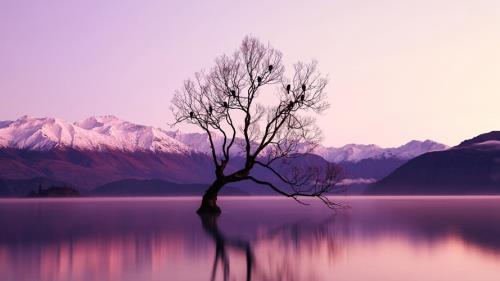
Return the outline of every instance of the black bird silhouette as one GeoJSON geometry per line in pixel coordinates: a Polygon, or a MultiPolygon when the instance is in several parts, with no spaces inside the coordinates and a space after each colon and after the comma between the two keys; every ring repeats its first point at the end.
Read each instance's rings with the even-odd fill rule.
{"type": "Polygon", "coordinates": [[[269,65],[268,68],[269,72],[271,72],[273,68],[273,65],[269,65]]]}
{"type": "Polygon", "coordinates": [[[211,115],[213,110],[212,106],[209,106],[209,112],[211,115]]]}
{"type": "Polygon", "coordinates": [[[291,100],[288,106],[288,109],[291,110],[293,108],[294,104],[293,100],[292,102],[291,100]]]}
{"type": "Polygon", "coordinates": [[[236,95],[236,94],[235,90],[231,90],[231,94],[234,98],[236,95]]]}
{"type": "Polygon", "coordinates": [[[262,77],[260,76],[257,77],[257,82],[260,84],[262,81],[262,77]]]}
{"type": "Polygon", "coordinates": [[[302,86],[302,91],[306,91],[306,86],[304,83],[302,86]]]}
{"type": "Polygon", "coordinates": [[[223,102],[223,106],[226,108],[228,108],[228,103],[227,102],[223,102]]]}
{"type": "Polygon", "coordinates": [[[289,93],[291,89],[291,85],[289,84],[286,86],[287,94],[289,93]]]}
{"type": "Polygon", "coordinates": [[[305,96],[303,93],[300,97],[301,102],[303,102],[305,97],[305,96]]]}
{"type": "Polygon", "coordinates": [[[194,113],[192,110],[190,113],[190,118],[192,119],[194,117],[194,113]]]}

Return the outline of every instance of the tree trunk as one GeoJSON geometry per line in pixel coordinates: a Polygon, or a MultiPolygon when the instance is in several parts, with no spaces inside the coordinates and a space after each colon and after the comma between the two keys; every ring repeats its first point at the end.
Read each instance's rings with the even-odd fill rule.
{"type": "Polygon", "coordinates": [[[222,213],[220,208],[217,204],[217,197],[218,193],[223,186],[225,184],[219,180],[216,180],[207,190],[203,196],[202,200],[201,205],[197,211],[198,214],[218,214],[222,213]]]}

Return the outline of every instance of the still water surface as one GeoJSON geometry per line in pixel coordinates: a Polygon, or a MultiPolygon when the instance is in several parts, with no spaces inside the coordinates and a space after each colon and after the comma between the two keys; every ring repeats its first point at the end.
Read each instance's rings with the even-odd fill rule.
{"type": "Polygon", "coordinates": [[[18,199],[0,201],[0,280],[59,281],[118,280],[122,281],[143,280],[316,280],[500,280],[500,197],[362,197],[340,197],[332,200],[344,202],[351,207],[347,212],[335,213],[317,203],[305,207],[285,198],[246,198],[224,198],[219,200],[224,212],[220,217],[200,218],[194,211],[198,204],[198,198],[80,199],[18,199]]]}

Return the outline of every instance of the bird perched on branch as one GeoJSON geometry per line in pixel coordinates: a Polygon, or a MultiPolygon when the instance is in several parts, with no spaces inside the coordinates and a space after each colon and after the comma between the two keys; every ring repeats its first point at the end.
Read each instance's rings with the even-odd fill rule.
{"type": "Polygon", "coordinates": [[[258,84],[260,84],[262,81],[262,77],[260,76],[258,76],[257,79],[258,84]]]}
{"type": "Polygon", "coordinates": [[[269,65],[268,68],[269,72],[271,72],[273,68],[273,65],[269,65]]]}
{"type": "Polygon", "coordinates": [[[289,93],[291,89],[291,85],[289,84],[286,86],[287,94],[289,93]]]}
{"type": "Polygon", "coordinates": [[[301,102],[303,102],[305,98],[305,96],[303,93],[300,97],[301,102]]]}
{"type": "Polygon", "coordinates": [[[212,114],[213,110],[212,106],[209,106],[209,114],[212,114]]]}
{"type": "Polygon", "coordinates": [[[224,101],[223,103],[223,107],[226,108],[228,108],[228,103],[224,101]]]}
{"type": "Polygon", "coordinates": [[[235,90],[231,90],[231,93],[232,97],[236,97],[236,91],[235,90]]]}
{"type": "Polygon", "coordinates": [[[192,119],[194,117],[194,113],[192,110],[190,113],[190,118],[192,119]]]}
{"type": "Polygon", "coordinates": [[[294,104],[293,100],[292,102],[291,100],[290,103],[288,105],[288,109],[291,110],[293,108],[294,104]]]}
{"type": "Polygon", "coordinates": [[[306,90],[306,86],[304,83],[302,86],[302,91],[305,92],[306,90]]]}

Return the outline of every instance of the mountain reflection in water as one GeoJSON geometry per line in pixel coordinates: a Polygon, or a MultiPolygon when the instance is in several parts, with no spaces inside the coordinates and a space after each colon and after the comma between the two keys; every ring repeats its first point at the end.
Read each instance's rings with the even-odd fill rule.
{"type": "Polygon", "coordinates": [[[343,201],[352,207],[348,212],[334,213],[315,201],[309,206],[302,206],[288,199],[252,197],[248,198],[222,198],[221,203],[224,213],[218,217],[200,217],[194,213],[198,203],[198,198],[73,199],[25,199],[0,201],[0,280],[76,280],[330,280],[496,280],[500,274],[500,197],[356,197],[340,197],[333,199],[343,201]]]}

